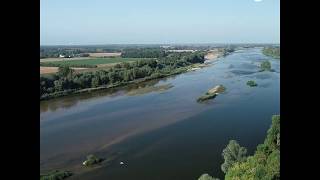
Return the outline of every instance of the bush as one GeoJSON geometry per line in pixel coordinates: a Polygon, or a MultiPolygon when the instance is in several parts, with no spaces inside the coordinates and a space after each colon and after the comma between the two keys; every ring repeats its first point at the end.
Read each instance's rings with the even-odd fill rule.
{"type": "Polygon", "coordinates": [[[92,155],[88,155],[87,158],[87,160],[83,162],[83,165],[87,166],[91,166],[99,163],[103,161],[103,159],[101,158],[95,157],[97,156],[90,154],[92,155]]]}
{"type": "Polygon", "coordinates": [[[243,162],[246,160],[246,156],[247,150],[245,147],[241,147],[235,140],[230,140],[228,145],[227,146],[223,151],[222,155],[224,159],[224,163],[221,166],[221,168],[223,172],[227,172],[230,167],[232,167],[233,164],[239,162],[243,162]]]}
{"type": "Polygon", "coordinates": [[[255,81],[251,80],[250,79],[247,83],[248,86],[252,87],[257,86],[257,83],[255,81]]]}

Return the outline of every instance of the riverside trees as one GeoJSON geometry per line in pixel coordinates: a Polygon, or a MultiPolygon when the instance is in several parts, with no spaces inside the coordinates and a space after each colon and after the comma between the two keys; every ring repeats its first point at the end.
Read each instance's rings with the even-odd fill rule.
{"type": "Polygon", "coordinates": [[[134,80],[142,78],[153,79],[163,77],[170,75],[179,73],[185,71],[184,67],[196,63],[204,63],[204,52],[196,52],[194,53],[186,52],[183,53],[172,53],[166,56],[157,59],[139,60],[135,62],[129,63],[122,63],[116,66],[109,69],[104,70],[100,70],[93,72],[87,72],[79,73],[75,74],[69,67],[60,67],[58,73],[53,75],[45,76],[40,76],[40,99],[44,99],[51,97],[58,96],[62,94],[67,94],[73,91],[88,88],[95,88],[101,86],[113,86],[127,83],[134,80]]]}
{"type": "MultiPolygon", "coordinates": [[[[253,179],[276,180],[280,180],[280,115],[273,115],[272,118],[272,124],[267,133],[267,136],[263,144],[258,145],[255,153],[251,156],[245,157],[246,149],[242,147],[235,141],[231,140],[227,146],[223,151],[223,156],[225,161],[222,165],[222,169],[225,174],[225,180],[244,180],[253,179]]],[[[211,176],[204,174],[201,176],[204,179],[210,179],[211,176]]]]}

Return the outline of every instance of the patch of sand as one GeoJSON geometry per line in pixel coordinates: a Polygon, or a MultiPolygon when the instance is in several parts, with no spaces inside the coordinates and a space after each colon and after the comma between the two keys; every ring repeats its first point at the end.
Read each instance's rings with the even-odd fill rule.
{"type": "Polygon", "coordinates": [[[219,49],[213,49],[215,50],[211,50],[205,55],[205,59],[208,60],[215,60],[216,59],[222,54],[221,51],[217,50],[219,49]]]}

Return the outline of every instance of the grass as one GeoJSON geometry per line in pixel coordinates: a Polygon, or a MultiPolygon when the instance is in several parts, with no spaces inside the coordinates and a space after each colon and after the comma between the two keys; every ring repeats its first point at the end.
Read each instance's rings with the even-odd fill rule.
{"type": "Polygon", "coordinates": [[[56,61],[52,61],[44,62],[40,63],[40,65],[47,66],[47,65],[54,66],[67,66],[74,67],[72,66],[78,67],[83,66],[83,67],[87,65],[88,66],[93,66],[103,64],[108,64],[126,62],[131,62],[139,60],[141,60],[141,58],[127,58],[115,57],[113,58],[93,58],[89,59],[73,60],[56,61]]]}

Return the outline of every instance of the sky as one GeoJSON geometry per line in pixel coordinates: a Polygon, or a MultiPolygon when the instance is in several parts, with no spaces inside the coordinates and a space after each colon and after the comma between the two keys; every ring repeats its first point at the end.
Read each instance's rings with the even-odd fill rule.
{"type": "Polygon", "coordinates": [[[161,44],[184,43],[280,43],[280,0],[40,0],[40,45],[73,45],[118,44],[161,44]]]}

